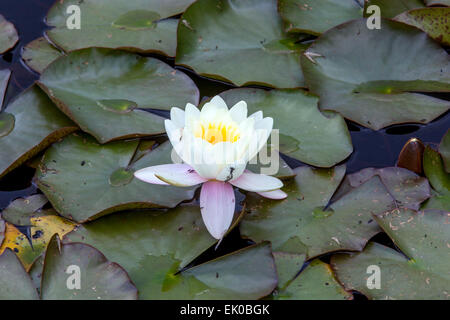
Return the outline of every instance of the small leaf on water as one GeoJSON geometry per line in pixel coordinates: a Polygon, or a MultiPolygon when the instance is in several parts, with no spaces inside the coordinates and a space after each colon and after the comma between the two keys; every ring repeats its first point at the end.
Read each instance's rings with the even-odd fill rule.
{"type": "Polygon", "coordinates": [[[117,113],[125,114],[130,112],[137,108],[137,104],[134,102],[129,100],[123,99],[104,99],[102,100],[98,100],[97,103],[99,106],[105,110],[117,113]]]}
{"type": "Polygon", "coordinates": [[[13,131],[15,124],[15,119],[14,115],[4,112],[0,114],[0,138],[1,138],[6,136],[13,131]]]}
{"type": "Polygon", "coordinates": [[[110,185],[116,187],[123,186],[128,184],[132,181],[134,177],[134,173],[130,170],[125,168],[119,168],[111,174],[109,181],[110,185]]]}
{"type": "Polygon", "coordinates": [[[140,30],[152,28],[156,27],[155,21],[156,21],[162,18],[157,12],[145,10],[134,10],[126,13],[122,15],[116,20],[111,25],[118,28],[123,28],[131,30],[140,30]]]}
{"type": "Polygon", "coordinates": [[[403,147],[398,157],[397,166],[407,169],[416,173],[420,175],[423,171],[422,166],[422,161],[424,149],[424,145],[419,139],[415,138],[410,138],[407,142],[403,147]]]}

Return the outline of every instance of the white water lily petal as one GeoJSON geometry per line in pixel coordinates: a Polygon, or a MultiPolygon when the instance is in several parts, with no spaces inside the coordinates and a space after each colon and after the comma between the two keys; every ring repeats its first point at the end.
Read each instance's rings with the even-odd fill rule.
{"type": "Polygon", "coordinates": [[[241,101],[237,103],[236,103],[229,111],[232,118],[234,122],[240,123],[246,119],[247,117],[248,110],[247,109],[247,104],[245,101],[241,101]]]}
{"type": "Polygon", "coordinates": [[[170,120],[174,123],[175,127],[179,128],[183,128],[185,125],[185,111],[179,108],[175,107],[172,107],[170,111],[170,120]]]}
{"type": "Polygon", "coordinates": [[[169,185],[169,184],[161,180],[154,175],[154,172],[153,167],[149,167],[138,170],[134,174],[134,176],[138,179],[147,183],[159,185],[169,185]]]}
{"type": "Polygon", "coordinates": [[[235,197],[233,189],[229,183],[216,181],[208,181],[203,184],[200,195],[200,207],[203,220],[207,229],[214,238],[218,239],[222,239],[231,224],[234,215],[235,207],[235,197]]]}
{"type": "Polygon", "coordinates": [[[265,192],[280,189],[283,185],[282,181],[277,178],[271,176],[260,174],[256,174],[247,170],[236,179],[229,182],[233,185],[241,189],[253,192],[265,192]]]}
{"type": "Polygon", "coordinates": [[[150,172],[153,172],[154,176],[167,183],[176,186],[183,187],[187,187],[196,185],[204,182],[208,180],[203,178],[190,166],[186,164],[166,164],[146,168],[135,172],[135,176],[139,179],[141,179],[141,171],[146,170],[147,174],[150,172]]]}
{"type": "Polygon", "coordinates": [[[257,193],[261,196],[269,199],[280,200],[287,198],[287,194],[281,190],[279,189],[277,190],[276,190],[265,192],[259,192],[257,193]]]}

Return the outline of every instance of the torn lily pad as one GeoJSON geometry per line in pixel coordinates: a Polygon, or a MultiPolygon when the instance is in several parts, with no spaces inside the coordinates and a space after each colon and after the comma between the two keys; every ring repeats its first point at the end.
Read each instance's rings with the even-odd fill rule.
{"type": "Polygon", "coordinates": [[[54,105],[51,101],[37,86],[33,86],[25,91],[12,101],[0,115],[0,148],[2,155],[0,158],[0,178],[36,155],[41,151],[54,142],[68,134],[77,130],[77,126],[61,112],[54,105]]]}
{"type": "Polygon", "coordinates": [[[197,266],[184,269],[191,261],[216,242],[208,233],[196,206],[182,206],[168,211],[138,212],[125,212],[111,215],[82,226],[65,237],[65,242],[84,242],[101,250],[107,258],[120,264],[129,274],[139,291],[141,299],[256,299],[268,295],[276,285],[276,272],[269,243],[254,245],[197,266]]]}
{"type": "Polygon", "coordinates": [[[45,255],[44,266],[42,273],[41,298],[44,300],[136,300],[139,293],[125,270],[118,264],[110,261],[99,251],[94,247],[81,243],[72,243],[64,244],[60,243],[58,237],[54,236],[51,240],[45,255]],[[79,273],[80,279],[78,284],[76,277],[70,278],[70,275],[75,275],[79,273]]]}
{"type": "Polygon", "coordinates": [[[216,79],[227,81],[239,86],[250,84],[259,84],[282,88],[291,88],[303,86],[304,82],[301,68],[298,60],[301,52],[307,46],[296,43],[298,39],[295,35],[288,35],[283,30],[283,23],[277,12],[276,0],[246,0],[242,1],[220,0],[201,0],[193,3],[182,16],[179,24],[176,63],[194,69],[198,74],[216,79]]]}
{"type": "Polygon", "coordinates": [[[22,48],[22,58],[26,65],[27,65],[33,70],[41,74],[48,65],[59,57],[64,54],[47,41],[43,36],[32,41],[22,48]]]}
{"type": "Polygon", "coordinates": [[[73,134],[62,141],[53,145],[45,154],[36,174],[37,183],[57,211],[65,217],[80,222],[91,220],[112,212],[129,209],[164,207],[173,207],[185,200],[193,199],[195,188],[179,188],[170,186],[154,185],[149,185],[132,177],[135,171],[151,165],[170,163],[171,143],[165,143],[145,155],[135,162],[131,162],[138,147],[139,141],[119,141],[101,145],[90,136],[73,134]]]}
{"type": "Polygon", "coordinates": [[[280,252],[275,252],[274,255],[277,267],[279,283],[279,288],[273,296],[274,299],[279,300],[347,300],[352,298],[352,294],[344,290],[335,277],[329,265],[317,259],[311,262],[302,270],[303,263],[305,259],[305,255],[280,252]]]}
{"type": "Polygon", "coordinates": [[[262,89],[245,88],[241,89],[233,89],[219,94],[230,106],[242,100],[247,102],[249,115],[261,109],[265,115],[274,118],[274,128],[279,130],[279,146],[280,152],[309,164],[321,167],[330,167],[340,162],[349,156],[353,150],[351,139],[345,121],[340,115],[330,112],[322,113],[318,107],[318,98],[301,90],[275,90],[267,91],[262,89]]]}
{"type": "Polygon", "coordinates": [[[19,39],[17,31],[12,23],[8,21],[0,14],[0,54],[1,54],[7,51],[15,46],[19,39]]]}
{"type": "Polygon", "coordinates": [[[314,169],[307,167],[301,167],[294,170],[296,177],[291,181],[285,182],[285,186],[282,190],[288,194],[288,198],[280,201],[274,201],[266,200],[259,196],[251,194],[247,194],[246,205],[247,213],[241,223],[240,229],[242,235],[255,241],[270,240],[275,251],[282,251],[292,253],[306,253],[308,258],[339,250],[362,250],[367,241],[380,230],[372,218],[372,214],[381,213],[396,207],[392,198],[378,177],[374,177],[356,188],[351,190],[338,200],[330,204],[330,200],[343,179],[345,172],[345,166],[339,166],[332,169],[314,169]]]}
{"type": "Polygon", "coordinates": [[[436,299],[449,300],[450,277],[448,271],[448,266],[450,262],[448,252],[448,240],[450,236],[448,225],[448,213],[430,210],[417,212],[410,210],[395,210],[389,213],[376,217],[377,221],[407,257],[397,251],[376,243],[370,243],[363,252],[350,255],[341,254],[332,256],[332,265],[339,279],[347,289],[353,289],[361,292],[371,299],[412,299],[416,300],[429,299],[436,299]],[[380,283],[380,288],[371,290],[367,286],[368,278],[367,268],[373,265],[378,266],[381,272],[380,283]]]}
{"type": "Polygon", "coordinates": [[[335,110],[347,118],[367,127],[377,130],[393,124],[410,122],[419,123],[427,123],[444,113],[450,108],[450,102],[426,95],[423,93],[450,92],[450,59],[447,53],[434,41],[421,31],[413,27],[394,21],[381,19],[382,28],[371,30],[367,28],[365,19],[351,21],[327,31],[310,46],[301,59],[306,82],[311,91],[320,96],[320,106],[322,110],[335,110]],[[354,51],[355,46],[360,49],[354,51]]]}
{"type": "Polygon", "coordinates": [[[363,12],[363,8],[358,1],[352,0],[278,0],[278,8],[279,12],[285,22],[287,32],[298,32],[307,33],[315,35],[319,35],[329,29],[344,22],[355,19],[360,18],[363,12]]]}
{"type": "Polygon", "coordinates": [[[169,109],[174,106],[184,107],[188,102],[198,105],[199,92],[193,81],[185,74],[156,59],[143,57],[130,53],[105,49],[91,48],[72,52],[51,64],[42,74],[38,83],[61,110],[79,125],[82,130],[96,137],[99,142],[104,143],[114,140],[135,137],[155,135],[164,133],[163,118],[141,109],[169,109]]]}
{"type": "MultiPolygon", "coordinates": [[[[47,15],[46,22],[52,29],[46,31],[46,35],[55,43],[66,51],[71,51],[91,47],[99,47],[115,49],[124,49],[136,52],[147,53],[153,52],[175,57],[176,43],[176,32],[178,23],[178,19],[166,19],[183,12],[194,0],[163,1],[155,0],[129,1],[115,0],[94,0],[81,2],[77,0],[67,0],[62,2],[57,0],[47,15]],[[71,5],[76,5],[80,12],[80,29],[67,27],[69,15],[67,11],[71,5]]],[[[71,11],[72,15],[76,14],[75,10],[71,11]]],[[[70,20],[76,27],[74,21],[70,20]]]]}
{"type": "Polygon", "coordinates": [[[0,300],[36,300],[40,298],[29,276],[14,253],[10,250],[7,250],[0,255],[0,300]]]}
{"type": "Polygon", "coordinates": [[[443,8],[439,7],[435,7],[433,8],[427,8],[417,9],[405,12],[395,17],[395,20],[417,27],[425,32],[431,37],[445,46],[450,46],[450,32],[449,28],[450,18],[450,8],[448,7],[443,8]]]}

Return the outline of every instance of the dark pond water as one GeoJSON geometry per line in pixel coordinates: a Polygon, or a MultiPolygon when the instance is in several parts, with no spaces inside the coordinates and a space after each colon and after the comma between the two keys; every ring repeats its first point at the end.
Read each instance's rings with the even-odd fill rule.
{"type": "MultiPolygon", "coordinates": [[[[367,167],[385,167],[395,165],[399,152],[407,140],[413,137],[418,138],[425,142],[437,144],[450,126],[450,114],[448,113],[427,125],[411,124],[397,125],[378,131],[365,128],[351,122],[347,122],[349,127],[355,152],[345,161],[349,172],[354,172],[367,167]]],[[[44,22],[44,17],[55,0],[0,0],[0,14],[13,23],[19,32],[20,40],[15,48],[0,56],[0,69],[8,68],[12,70],[11,80],[6,94],[5,105],[37,79],[38,75],[29,69],[21,60],[20,56],[23,46],[29,42],[41,36],[47,27],[44,22]]],[[[37,190],[31,181],[34,173],[32,169],[25,167],[16,170],[0,181],[0,210],[4,208],[15,198],[35,193],[37,190]]],[[[188,70],[184,70],[196,82],[200,89],[203,97],[214,95],[232,87],[231,85],[205,79],[197,76],[188,70]]],[[[218,255],[243,246],[248,243],[244,240],[238,240],[238,231],[233,231],[233,233],[215,254],[218,255]]],[[[380,242],[392,245],[387,237],[381,233],[376,239],[380,242]]],[[[297,160],[287,159],[289,164],[294,167],[302,164],[297,160]]],[[[157,56],[162,60],[173,66],[173,60],[157,56]]],[[[449,95],[445,96],[439,96],[450,100],[449,95]]]]}

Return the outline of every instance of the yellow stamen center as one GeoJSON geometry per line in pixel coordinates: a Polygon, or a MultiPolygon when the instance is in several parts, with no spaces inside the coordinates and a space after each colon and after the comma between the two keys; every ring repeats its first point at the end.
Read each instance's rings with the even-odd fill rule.
{"type": "Polygon", "coordinates": [[[203,123],[199,123],[195,131],[195,137],[200,138],[207,141],[212,144],[220,142],[229,142],[233,143],[237,141],[240,137],[240,133],[238,128],[235,123],[229,123],[225,124],[221,122],[216,123],[209,123],[205,124],[203,123]]]}

